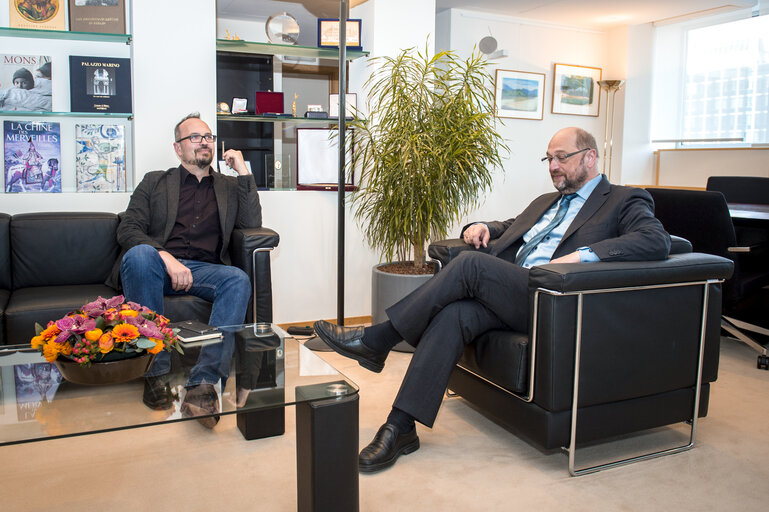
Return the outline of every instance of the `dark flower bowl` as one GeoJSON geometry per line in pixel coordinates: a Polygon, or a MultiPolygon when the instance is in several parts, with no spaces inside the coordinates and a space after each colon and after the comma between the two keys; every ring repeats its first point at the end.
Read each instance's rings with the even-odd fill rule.
{"type": "Polygon", "coordinates": [[[73,361],[60,357],[53,361],[65,380],[76,384],[89,385],[105,385],[123,383],[141,377],[148,371],[154,360],[155,354],[144,352],[133,357],[112,361],[93,363],[89,366],[83,366],[73,361]]]}

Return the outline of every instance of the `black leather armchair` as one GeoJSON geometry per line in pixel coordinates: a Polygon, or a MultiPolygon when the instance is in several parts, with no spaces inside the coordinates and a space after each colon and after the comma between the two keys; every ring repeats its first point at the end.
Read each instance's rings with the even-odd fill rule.
{"type": "MultiPolygon", "coordinates": [[[[0,344],[27,344],[34,334],[34,323],[44,324],[58,318],[99,296],[110,297],[121,292],[104,284],[120,252],[116,239],[119,216],[112,213],[84,212],[65,213],[47,212],[0,216],[0,306],[2,313],[0,320],[0,344]]],[[[269,251],[279,244],[279,234],[268,228],[234,230],[230,245],[233,264],[243,269],[252,278],[254,298],[246,320],[272,321],[272,302],[269,251]]],[[[165,315],[172,319],[197,319],[207,322],[212,304],[193,296],[173,296],[165,299],[165,315]]]]}
{"type": "MultiPolygon", "coordinates": [[[[492,329],[467,346],[449,381],[449,389],[510,429],[545,449],[566,447],[569,454],[569,471],[573,476],[639,460],[635,458],[577,470],[575,460],[577,444],[689,420],[693,420],[689,444],[647,455],[643,459],[683,450],[692,447],[697,418],[707,415],[709,384],[716,380],[719,354],[719,320],[721,304],[721,281],[731,275],[733,262],[720,257],[690,252],[691,246],[683,239],[674,239],[673,255],[664,261],[642,262],[602,262],[586,264],[551,264],[533,268],[530,273],[531,317],[528,333],[492,329]]],[[[449,240],[431,244],[428,254],[445,265],[461,250],[472,250],[460,240],[449,240]]]]}

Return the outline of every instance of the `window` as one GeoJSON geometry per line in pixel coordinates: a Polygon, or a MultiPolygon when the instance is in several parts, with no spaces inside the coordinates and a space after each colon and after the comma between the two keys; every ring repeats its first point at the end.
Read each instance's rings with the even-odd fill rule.
{"type": "Polygon", "coordinates": [[[654,79],[654,115],[652,139],[687,141],[709,141],[708,145],[717,144],[743,145],[769,143],[769,16],[758,16],[735,20],[732,15],[731,19],[717,21],[713,20],[656,27],[654,79]]]}

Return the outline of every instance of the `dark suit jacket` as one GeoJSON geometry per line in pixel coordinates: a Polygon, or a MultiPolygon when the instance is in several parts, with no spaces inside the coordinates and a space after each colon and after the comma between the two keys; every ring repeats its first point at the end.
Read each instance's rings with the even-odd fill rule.
{"type": "MultiPolygon", "coordinates": [[[[119,288],[119,272],[123,254],[136,245],[147,244],[161,251],[170,235],[176,219],[179,205],[180,179],[180,167],[165,170],[148,172],[132,194],[129,204],[117,230],[118,243],[122,246],[122,251],[107,282],[112,287],[119,288]]],[[[225,264],[231,264],[228,248],[231,235],[234,228],[252,228],[261,227],[262,218],[258,192],[252,175],[233,177],[223,175],[211,169],[214,179],[214,191],[216,198],[222,236],[222,246],[219,259],[225,264]]]]}
{"type": "MultiPolygon", "coordinates": [[[[644,189],[612,185],[604,175],[601,180],[574,219],[554,253],[553,258],[563,256],[585,246],[590,247],[602,261],[628,261],[661,260],[668,256],[670,248],[670,237],[661,224],[654,216],[654,205],[651,197],[644,189]]],[[[492,255],[499,256],[512,261],[522,242],[522,237],[560,197],[559,191],[538,196],[518,217],[504,221],[487,222],[490,232],[491,239],[497,239],[489,251],[492,255]]]]}

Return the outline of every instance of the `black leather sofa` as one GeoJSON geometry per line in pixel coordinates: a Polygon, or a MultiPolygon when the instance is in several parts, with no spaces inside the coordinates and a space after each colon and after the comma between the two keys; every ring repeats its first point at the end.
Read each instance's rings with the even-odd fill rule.
{"type": "MultiPolygon", "coordinates": [[[[57,319],[99,296],[110,297],[121,293],[105,284],[120,251],[116,238],[116,230],[120,221],[118,214],[91,212],[45,212],[10,215],[0,213],[0,345],[27,344],[34,334],[34,323],[45,325],[48,321],[57,319]]],[[[247,316],[247,321],[253,321],[255,309],[257,321],[268,322],[272,320],[272,299],[269,249],[277,247],[280,235],[268,228],[237,230],[233,231],[230,247],[232,263],[247,272],[252,279],[254,294],[247,316]]],[[[165,298],[165,315],[172,320],[191,319],[208,320],[212,304],[192,296],[176,296],[165,298]]]]}
{"type": "MultiPolygon", "coordinates": [[[[530,271],[531,315],[529,332],[488,331],[467,347],[450,379],[449,389],[504,426],[546,450],[564,447],[573,455],[577,445],[694,419],[699,347],[703,340],[701,382],[697,418],[707,415],[710,383],[717,379],[720,336],[721,282],[732,274],[732,261],[716,256],[691,252],[691,244],[675,236],[671,255],[667,260],[648,262],[602,262],[586,264],[547,264],[530,271]],[[575,394],[575,368],[579,369],[575,394]],[[577,411],[574,424],[572,410],[577,411]]],[[[461,251],[471,248],[460,239],[432,243],[428,250],[431,257],[446,265],[461,251]]],[[[572,455],[569,462],[572,475],[598,469],[577,469],[572,455]]]]}

